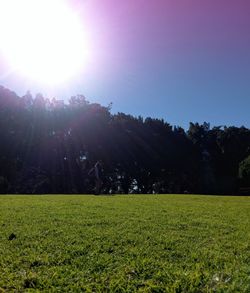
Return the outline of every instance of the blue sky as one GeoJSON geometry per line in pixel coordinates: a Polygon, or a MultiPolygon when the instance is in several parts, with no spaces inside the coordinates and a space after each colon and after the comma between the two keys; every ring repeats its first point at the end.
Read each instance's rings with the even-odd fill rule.
{"type": "Polygon", "coordinates": [[[28,80],[14,72],[8,73],[8,66],[3,66],[4,62],[0,57],[0,83],[22,95],[29,89],[32,93],[41,92],[48,96],[55,96],[66,99],[74,94],[83,94],[91,101],[106,105],[113,101],[113,112],[123,112],[138,116],[163,118],[169,123],[187,128],[190,121],[199,122],[207,121],[214,125],[230,125],[250,127],[250,16],[250,2],[246,0],[206,0],[202,1],[194,0],[181,1],[167,0],[136,0],[128,0],[124,1],[106,0],[79,1],[74,0],[75,9],[79,12],[91,41],[92,59],[85,70],[72,80],[55,87],[48,87],[37,84],[28,80]]]}

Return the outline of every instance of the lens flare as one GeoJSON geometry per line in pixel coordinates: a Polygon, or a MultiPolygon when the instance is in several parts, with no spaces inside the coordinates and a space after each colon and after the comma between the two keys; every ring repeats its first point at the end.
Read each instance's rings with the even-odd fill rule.
{"type": "Polygon", "coordinates": [[[49,84],[57,84],[65,81],[79,72],[88,58],[87,42],[81,21],[76,12],[70,4],[64,0],[0,0],[0,50],[10,66],[23,75],[38,82],[49,84]]]}

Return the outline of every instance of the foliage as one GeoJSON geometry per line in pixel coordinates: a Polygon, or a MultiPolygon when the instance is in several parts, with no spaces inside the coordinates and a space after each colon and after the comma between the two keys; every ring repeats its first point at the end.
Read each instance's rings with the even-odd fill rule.
{"type": "Polygon", "coordinates": [[[176,195],[100,196],[31,196],[0,196],[0,278],[0,292],[36,292],[40,291],[53,292],[250,292],[249,272],[250,254],[249,246],[250,204],[249,197],[231,197],[176,195]]]}
{"type": "Polygon", "coordinates": [[[250,187],[250,156],[249,156],[240,163],[239,174],[240,179],[242,180],[244,185],[250,187]]]}
{"type": "Polygon", "coordinates": [[[2,176],[0,176],[0,194],[4,194],[7,193],[8,189],[8,181],[2,176]]]}
{"type": "Polygon", "coordinates": [[[25,96],[19,97],[14,93],[0,86],[0,174],[1,178],[0,189],[2,193],[91,193],[93,186],[92,180],[88,175],[89,170],[100,159],[103,163],[104,174],[102,179],[104,183],[102,193],[181,193],[236,194],[240,188],[238,179],[239,163],[250,154],[250,130],[244,127],[210,127],[209,123],[191,123],[187,133],[180,127],[173,126],[161,119],[135,117],[123,113],[111,114],[111,105],[105,107],[95,103],[91,103],[82,95],[71,97],[68,104],[54,98],[50,100],[38,94],[34,97],[28,92],[25,96]]]}

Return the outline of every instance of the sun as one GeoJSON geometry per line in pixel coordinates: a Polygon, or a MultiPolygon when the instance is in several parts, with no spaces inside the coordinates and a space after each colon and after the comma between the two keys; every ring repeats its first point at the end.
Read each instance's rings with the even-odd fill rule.
{"type": "Polygon", "coordinates": [[[80,19],[68,0],[0,0],[0,50],[9,65],[26,77],[39,82],[52,85],[65,82],[80,71],[88,57],[87,43],[82,24],[80,19]]]}

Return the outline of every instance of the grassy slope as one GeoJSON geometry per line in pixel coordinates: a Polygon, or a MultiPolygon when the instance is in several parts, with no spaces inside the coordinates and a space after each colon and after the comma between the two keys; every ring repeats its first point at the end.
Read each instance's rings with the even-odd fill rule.
{"type": "Polygon", "coordinates": [[[148,196],[0,196],[0,291],[27,291],[32,292],[32,288],[53,292],[87,291],[92,292],[131,292],[135,291],[148,292],[250,292],[250,197],[232,197],[164,195],[148,196]],[[16,234],[16,239],[8,240],[10,233],[16,234]]]}

